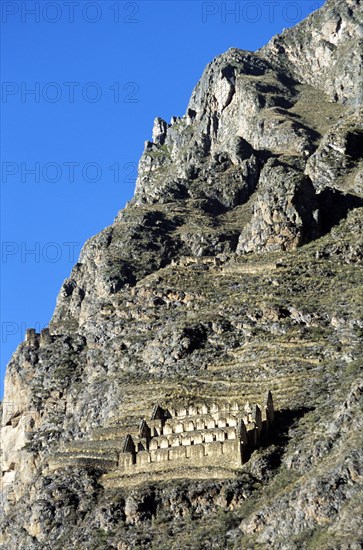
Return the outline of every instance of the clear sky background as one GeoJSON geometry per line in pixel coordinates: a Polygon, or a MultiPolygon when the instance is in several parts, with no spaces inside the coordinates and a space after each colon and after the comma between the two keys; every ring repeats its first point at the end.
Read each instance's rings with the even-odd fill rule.
{"type": "Polygon", "coordinates": [[[68,276],[86,240],[112,222],[117,213],[133,195],[137,165],[145,140],[150,139],[154,116],[160,116],[169,122],[172,115],[183,116],[192,91],[207,63],[230,47],[254,50],[265,44],[274,34],[294,25],[323,4],[323,0],[269,0],[229,2],[179,1],[138,1],[100,0],[96,2],[77,0],[41,1],[2,1],[1,6],[1,288],[1,387],[7,362],[23,338],[26,327],[44,328],[50,320],[62,281],[68,276]]]}

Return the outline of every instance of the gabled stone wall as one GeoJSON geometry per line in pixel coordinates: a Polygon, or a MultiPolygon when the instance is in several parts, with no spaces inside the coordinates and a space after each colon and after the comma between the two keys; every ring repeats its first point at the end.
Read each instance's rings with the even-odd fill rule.
{"type": "Polygon", "coordinates": [[[185,406],[163,408],[159,405],[155,406],[149,419],[143,418],[137,431],[121,436],[115,427],[117,438],[112,440],[94,439],[69,442],[48,458],[49,467],[54,469],[70,465],[97,468],[106,472],[113,472],[112,478],[135,479],[156,475],[168,478],[177,475],[187,475],[184,470],[198,472],[200,468],[200,475],[210,475],[214,472],[226,476],[230,475],[249,459],[250,454],[270,431],[274,420],[274,410],[272,396],[268,391],[262,410],[258,405],[230,403],[196,404],[185,406]]]}
{"type": "Polygon", "coordinates": [[[138,436],[127,435],[122,452],[119,456],[119,474],[126,474],[173,469],[186,466],[199,467],[216,466],[230,468],[238,468],[247,460],[251,451],[258,446],[262,435],[270,430],[274,420],[274,410],[271,392],[268,392],[263,410],[256,404],[252,406],[248,403],[242,407],[236,403],[191,405],[165,409],[159,406],[154,407],[150,420],[142,419],[138,436]]]}

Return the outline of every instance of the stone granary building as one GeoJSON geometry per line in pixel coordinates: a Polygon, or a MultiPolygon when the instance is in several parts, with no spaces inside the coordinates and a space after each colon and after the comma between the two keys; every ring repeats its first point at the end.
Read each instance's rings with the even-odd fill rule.
{"type": "MultiPolygon", "coordinates": [[[[87,437],[62,443],[56,452],[49,455],[48,462],[52,469],[72,464],[98,468],[104,471],[113,472],[119,477],[133,477],[137,474],[149,474],[165,472],[168,477],[173,470],[188,469],[197,469],[200,473],[203,468],[229,471],[238,469],[248,460],[251,452],[270,431],[274,420],[274,410],[272,394],[268,391],[262,407],[257,404],[242,404],[234,402],[190,404],[176,407],[155,405],[150,418],[144,418],[139,425],[116,425],[93,430],[87,437]]],[[[26,340],[29,345],[37,347],[54,339],[47,329],[43,329],[39,335],[34,329],[27,329],[26,340]]]]}
{"type": "Polygon", "coordinates": [[[207,467],[238,468],[247,460],[251,451],[257,447],[263,434],[267,434],[274,421],[274,411],[272,395],[269,391],[262,411],[256,403],[252,406],[248,403],[242,407],[236,403],[230,404],[194,405],[186,407],[164,409],[158,405],[154,407],[150,420],[142,420],[138,436],[128,434],[125,439],[118,466],[120,473],[129,474],[150,471],[158,471],[173,468],[189,466],[194,467],[207,467]]]}
{"type": "Polygon", "coordinates": [[[100,482],[105,486],[114,487],[129,483],[137,483],[147,479],[166,479],[178,477],[217,478],[234,476],[236,472],[249,458],[251,453],[271,431],[274,421],[274,408],[272,394],[268,391],[262,408],[258,404],[221,403],[184,405],[175,407],[155,405],[150,418],[143,418],[139,424],[131,422],[134,427],[117,424],[103,428],[97,428],[84,438],[63,443],[57,451],[48,456],[48,463],[51,469],[56,469],[71,465],[96,468],[105,472],[100,482]]]}

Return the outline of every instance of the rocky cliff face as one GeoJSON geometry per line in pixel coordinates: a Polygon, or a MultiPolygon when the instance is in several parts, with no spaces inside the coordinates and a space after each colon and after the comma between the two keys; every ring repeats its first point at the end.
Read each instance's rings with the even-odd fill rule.
{"type": "Polygon", "coordinates": [[[152,142],[147,142],[140,163],[135,195],[113,224],[87,242],[75,267],[60,291],[49,333],[33,336],[19,346],[8,366],[2,408],[2,547],[7,549],[68,548],[317,548],[321,549],[360,548],[363,541],[357,510],[362,503],[361,408],[363,385],[360,375],[363,331],[362,306],[363,214],[362,6],[359,0],[328,0],[325,6],[296,27],[276,37],[257,53],[232,49],[210,62],[193,92],[185,115],[168,123],[159,118],[155,119],[152,142]],[[169,404],[199,400],[259,400],[268,389],[273,391],[277,411],[275,432],[232,479],[198,480],[195,476],[150,481],[133,487],[104,487],[102,467],[86,467],[76,457],[99,450],[110,459],[118,452],[118,432],[134,423],[157,402],[169,404]],[[50,457],[61,450],[72,449],[74,460],[55,470],[50,468],[50,457]],[[204,258],[210,256],[219,258],[215,266],[204,258]]]}

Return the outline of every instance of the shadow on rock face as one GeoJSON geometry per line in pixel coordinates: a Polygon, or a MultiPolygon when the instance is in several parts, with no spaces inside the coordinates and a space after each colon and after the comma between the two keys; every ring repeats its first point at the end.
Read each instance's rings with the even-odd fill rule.
{"type": "Polygon", "coordinates": [[[346,152],[349,158],[353,161],[357,161],[363,158],[363,130],[355,130],[348,133],[346,137],[346,152]]]}
{"type": "Polygon", "coordinates": [[[279,411],[275,411],[275,415],[274,428],[270,431],[268,435],[262,442],[261,448],[266,448],[273,444],[274,444],[274,450],[268,457],[269,468],[274,469],[280,466],[284,452],[290,438],[289,433],[290,428],[296,424],[299,419],[312,410],[312,408],[304,407],[292,410],[288,409],[283,409],[279,411]]]}
{"type": "Polygon", "coordinates": [[[350,210],[361,207],[363,206],[363,199],[351,194],[345,194],[340,191],[331,188],[327,188],[319,194],[317,196],[319,204],[321,229],[321,234],[324,235],[329,232],[332,228],[345,218],[350,210]]]}

